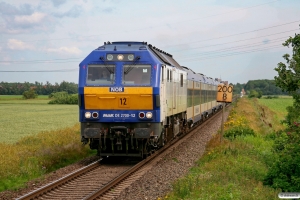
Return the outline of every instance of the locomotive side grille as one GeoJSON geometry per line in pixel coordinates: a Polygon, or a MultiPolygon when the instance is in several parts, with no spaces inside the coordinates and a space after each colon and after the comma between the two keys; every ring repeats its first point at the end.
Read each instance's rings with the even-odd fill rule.
{"type": "Polygon", "coordinates": [[[84,87],[84,99],[85,109],[109,110],[153,110],[153,91],[152,87],[124,87],[124,92],[110,92],[110,87],[84,87]]]}

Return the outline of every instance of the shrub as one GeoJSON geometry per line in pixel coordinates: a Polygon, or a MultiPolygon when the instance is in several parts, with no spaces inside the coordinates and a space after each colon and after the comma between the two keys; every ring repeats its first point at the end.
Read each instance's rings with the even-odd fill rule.
{"type": "Polygon", "coordinates": [[[29,91],[25,91],[23,94],[23,99],[34,99],[38,97],[38,95],[35,90],[31,89],[29,91]]]}
{"type": "Polygon", "coordinates": [[[238,136],[242,136],[251,135],[255,136],[255,134],[254,130],[248,127],[234,127],[229,129],[224,132],[224,137],[226,137],[232,139],[236,138],[238,136]]]}
{"type": "Polygon", "coordinates": [[[261,91],[251,90],[250,89],[250,94],[247,96],[250,98],[261,98],[262,96],[262,92],[261,91]]]}
{"type": "Polygon", "coordinates": [[[78,104],[78,95],[76,94],[69,94],[66,92],[55,92],[57,93],[52,93],[48,96],[53,100],[49,101],[49,104],[78,104]]]}
{"type": "Polygon", "coordinates": [[[286,131],[282,131],[277,133],[278,135],[275,140],[273,148],[274,152],[278,155],[278,159],[274,162],[264,180],[264,184],[269,185],[274,188],[281,188],[285,192],[291,192],[300,191],[300,131],[300,123],[294,122],[286,131]]]}
{"type": "Polygon", "coordinates": [[[273,96],[269,95],[263,98],[267,99],[271,99],[276,98],[276,99],[280,97],[277,96],[273,96]]]}

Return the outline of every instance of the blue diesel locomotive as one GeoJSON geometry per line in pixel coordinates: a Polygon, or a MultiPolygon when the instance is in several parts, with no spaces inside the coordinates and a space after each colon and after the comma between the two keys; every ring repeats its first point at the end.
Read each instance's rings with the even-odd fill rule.
{"type": "Polygon", "coordinates": [[[179,64],[174,60],[173,56],[145,42],[107,42],[90,53],[79,65],[79,118],[81,125],[81,141],[85,144],[89,144],[91,149],[97,149],[100,156],[133,156],[144,157],[153,151],[161,147],[179,134],[184,132],[195,124],[204,120],[211,114],[221,108],[220,104],[216,102],[217,85],[220,81],[205,76],[179,64]]]}

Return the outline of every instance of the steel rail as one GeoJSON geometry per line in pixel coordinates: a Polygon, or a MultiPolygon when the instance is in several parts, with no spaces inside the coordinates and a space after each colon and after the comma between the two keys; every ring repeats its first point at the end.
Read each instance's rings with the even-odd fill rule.
{"type": "MultiPolygon", "coordinates": [[[[159,155],[175,145],[176,143],[181,142],[183,138],[187,139],[193,135],[192,132],[203,127],[214,119],[222,113],[222,108],[215,113],[203,122],[189,129],[187,133],[180,136],[172,140],[162,148],[155,152],[150,156],[140,162],[131,168],[122,173],[121,175],[111,181],[103,187],[96,191],[91,194],[83,199],[94,199],[99,197],[106,193],[117,185],[123,181],[128,177],[147,164],[159,155]]],[[[87,166],[79,169],[78,170],[67,175],[57,180],[46,185],[16,199],[18,200],[28,200],[37,198],[59,186],[63,185],[69,181],[74,179],[88,172],[93,170],[99,166],[101,159],[94,162],[87,166]]],[[[230,104],[224,106],[228,107],[230,104]]],[[[235,99],[232,101],[236,101],[236,97],[235,99]]]]}
{"type": "Polygon", "coordinates": [[[154,153],[149,157],[148,157],[131,168],[124,172],[119,176],[111,181],[103,187],[89,195],[83,200],[89,200],[96,199],[104,195],[108,192],[126,179],[131,175],[141,168],[147,164],[159,155],[175,145],[175,144],[179,142],[183,142],[182,139],[187,139],[193,135],[192,132],[205,126],[206,125],[222,113],[222,108],[209,118],[200,124],[197,125],[188,130],[189,131],[185,134],[180,136],[174,140],[170,141],[171,142],[165,145],[165,146],[154,153]]]}
{"type": "Polygon", "coordinates": [[[98,167],[99,167],[101,159],[99,160],[94,162],[90,164],[89,165],[79,169],[78,170],[67,175],[57,180],[39,188],[27,194],[16,199],[17,200],[30,200],[36,198],[57,187],[62,185],[71,180],[88,172],[93,170],[98,167]]]}

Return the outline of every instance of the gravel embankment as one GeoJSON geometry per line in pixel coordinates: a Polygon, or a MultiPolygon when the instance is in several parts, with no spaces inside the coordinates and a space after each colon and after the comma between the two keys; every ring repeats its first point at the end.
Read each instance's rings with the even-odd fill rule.
{"type": "MultiPolygon", "coordinates": [[[[153,168],[147,173],[138,181],[137,181],[124,191],[117,197],[114,199],[121,200],[130,200],[134,199],[141,200],[156,200],[160,197],[164,197],[166,194],[172,190],[171,184],[180,177],[184,176],[199,158],[204,154],[206,145],[221,126],[221,116],[216,119],[215,123],[211,123],[204,128],[205,130],[196,134],[190,138],[190,140],[176,149],[176,150],[169,154],[163,159],[153,168]]],[[[224,116],[224,122],[227,119],[229,112],[227,111],[224,116]]]]}

